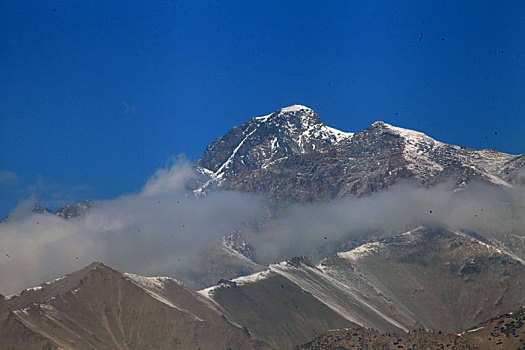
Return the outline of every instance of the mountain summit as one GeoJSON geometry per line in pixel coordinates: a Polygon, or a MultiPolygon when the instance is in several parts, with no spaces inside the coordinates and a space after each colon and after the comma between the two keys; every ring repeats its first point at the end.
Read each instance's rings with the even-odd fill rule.
{"type": "Polygon", "coordinates": [[[378,121],[356,134],[343,132],[325,125],[313,110],[305,106],[295,105],[280,109],[268,115],[252,118],[240,126],[235,127],[207,147],[203,155],[196,163],[197,169],[209,179],[200,190],[205,190],[212,184],[217,184],[223,188],[256,193],[267,193],[274,201],[305,201],[326,200],[351,195],[360,196],[388,189],[401,180],[411,181],[420,186],[428,187],[450,180],[458,187],[476,181],[509,188],[512,184],[520,181],[519,174],[525,163],[525,157],[509,155],[492,150],[476,150],[439,142],[420,132],[397,127],[378,121]]]}
{"type": "Polygon", "coordinates": [[[317,114],[310,108],[298,105],[294,105],[276,111],[268,115],[252,118],[240,126],[235,127],[207,147],[202,158],[196,163],[207,173],[221,179],[243,171],[267,168],[290,156],[304,154],[336,144],[343,139],[350,137],[354,134],[344,132],[325,126],[317,114]]]}

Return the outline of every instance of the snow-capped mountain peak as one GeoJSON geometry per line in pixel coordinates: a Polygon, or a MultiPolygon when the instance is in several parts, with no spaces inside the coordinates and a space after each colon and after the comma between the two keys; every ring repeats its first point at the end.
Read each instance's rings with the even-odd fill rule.
{"type": "Polygon", "coordinates": [[[325,126],[317,114],[310,108],[299,105],[287,106],[267,115],[252,118],[240,126],[235,127],[226,134],[208,146],[202,158],[198,161],[197,165],[212,173],[215,178],[221,179],[236,172],[240,169],[253,169],[264,168],[275,162],[292,155],[304,154],[322,148],[330,146],[354,135],[325,126]]]}
{"type": "Polygon", "coordinates": [[[288,112],[293,112],[302,110],[306,110],[313,111],[311,108],[301,105],[296,105],[298,104],[287,107],[281,108],[280,111],[285,113],[288,112]]]}
{"type": "Polygon", "coordinates": [[[308,201],[341,197],[351,194],[359,196],[388,189],[401,179],[412,181],[421,186],[428,187],[450,180],[459,188],[470,182],[477,181],[509,188],[516,182],[524,163],[524,157],[509,155],[495,151],[480,151],[437,141],[421,132],[394,126],[381,121],[373,123],[366,129],[356,134],[345,132],[326,126],[312,109],[298,104],[280,109],[267,115],[250,119],[240,126],[235,127],[208,146],[202,157],[196,164],[201,174],[208,174],[212,179],[199,189],[204,191],[210,183],[218,183],[225,188],[251,192],[264,192],[278,200],[308,201]]]}
{"type": "Polygon", "coordinates": [[[443,143],[435,140],[427,135],[421,132],[409,129],[394,126],[389,124],[382,121],[377,121],[373,123],[372,122],[371,127],[381,128],[387,131],[400,136],[414,144],[415,143],[432,143],[436,145],[443,145],[443,143]]]}

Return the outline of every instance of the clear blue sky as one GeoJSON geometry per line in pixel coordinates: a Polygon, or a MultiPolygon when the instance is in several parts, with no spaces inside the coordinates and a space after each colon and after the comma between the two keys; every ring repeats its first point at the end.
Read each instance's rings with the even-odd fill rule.
{"type": "Polygon", "coordinates": [[[83,199],[106,198],[138,190],[155,170],[164,165],[171,155],[185,153],[190,160],[196,160],[208,144],[234,126],[255,115],[266,114],[284,105],[303,104],[312,107],[328,125],[347,131],[359,131],[378,119],[397,126],[419,130],[441,141],[477,148],[493,148],[510,153],[525,153],[525,1],[140,1],[0,1],[0,216],[5,216],[20,199],[33,194],[50,207],[83,199]]]}

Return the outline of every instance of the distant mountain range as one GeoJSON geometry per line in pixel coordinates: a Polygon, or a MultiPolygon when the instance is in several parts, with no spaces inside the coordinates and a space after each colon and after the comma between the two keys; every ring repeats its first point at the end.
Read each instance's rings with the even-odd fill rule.
{"type": "MultiPolygon", "coordinates": [[[[525,346],[522,311],[515,314],[525,303],[525,232],[493,236],[436,225],[413,227],[397,232],[379,232],[358,240],[342,242],[318,261],[312,263],[307,257],[290,257],[281,262],[263,266],[255,259],[256,252],[239,230],[226,236],[221,245],[200,260],[209,267],[207,276],[185,280],[194,290],[169,277],[146,277],[121,273],[98,262],[60,279],[0,300],[0,347],[17,349],[135,349],[189,349],[316,348],[444,348],[459,349],[525,346]],[[506,313],[504,319],[490,320],[506,313]]],[[[295,204],[324,203],[349,196],[369,197],[405,182],[421,188],[429,188],[445,183],[451,184],[451,191],[459,191],[473,183],[482,183],[507,192],[525,183],[525,155],[509,155],[493,150],[477,150],[441,143],[421,133],[377,122],[358,133],[347,133],[325,126],[317,114],[307,107],[294,105],[265,116],[252,118],[214,141],[194,165],[198,180],[189,185],[196,196],[204,196],[212,190],[229,190],[267,195],[272,207],[265,217],[247,225],[268,227],[278,217],[287,215],[286,208],[295,204]]],[[[62,208],[53,214],[67,219],[85,214],[93,204],[85,202],[62,208]]]]}

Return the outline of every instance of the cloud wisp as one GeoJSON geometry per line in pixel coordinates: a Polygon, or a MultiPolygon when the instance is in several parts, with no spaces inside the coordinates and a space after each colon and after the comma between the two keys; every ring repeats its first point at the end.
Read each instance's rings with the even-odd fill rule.
{"type": "Polygon", "coordinates": [[[442,228],[471,232],[498,239],[504,239],[509,233],[525,237],[525,188],[519,187],[507,190],[479,184],[473,184],[460,191],[454,191],[452,186],[445,184],[430,189],[420,188],[407,184],[402,184],[388,191],[364,198],[347,197],[334,202],[297,205],[290,208],[287,213],[260,232],[248,232],[248,239],[256,247],[257,259],[260,263],[268,263],[281,260],[291,256],[306,255],[314,260],[322,258],[340,248],[341,244],[351,239],[366,239],[372,236],[381,236],[408,231],[419,226],[442,228]]]}
{"type": "Polygon", "coordinates": [[[193,267],[196,258],[221,241],[222,237],[243,223],[254,220],[260,209],[260,204],[253,196],[229,192],[216,192],[199,199],[184,189],[184,183],[191,179],[191,165],[185,161],[179,161],[168,169],[161,169],[149,180],[140,193],[125,196],[110,200],[98,202],[86,215],[68,220],[51,215],[31,214],[31,201],[23,202],[10,216],[10,220],[0,226],[0,294],[9,294],[73,271],[95,261],[101,261],[121,270],[149,275],[164,275],[177,276],[180,271],[193,267]]]}
{"type": "Polygon", "coordinates": [[[473,185],[461,191],[454,191],[447,184],[427,190],[409,185],[400,185],[389,191],[364,198],[350,197],[331,202],[295,205],[271,220],[261,220],[269,212],[262,197],[228,191],[214,191],[198,199],[185,186],[195,179],[191,164],[182,158],[170,166],[158,170],[138,193],[98,202],[86,215],[68,220],[51,215],[30,214],[31,202],[22,203],[10,216],[11,220],[0,225],[0,294],[10,294],[71,272],[96,260],[106,263],[120,270],[147,275],[168,275],[176,278],[187,277],[189,271],[206,274],[211,266],[199,262],[199,258],[218,246],[225,235],[240,228],[245,239],[254,249],[257,263],[266,264],[300,255],[307,255],[315,261],[335,251],[346,241],[408,230],[421,225],[451,228],[498,238],[510,234],[523,236],[525,232],[525,191],[521,186],[508,191],[481,185],[473,185]],[[256,221],[263,222],[263,226],[253,225],[256,221]]]}

